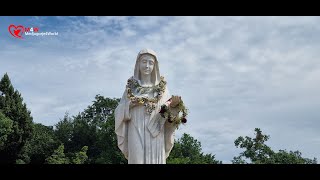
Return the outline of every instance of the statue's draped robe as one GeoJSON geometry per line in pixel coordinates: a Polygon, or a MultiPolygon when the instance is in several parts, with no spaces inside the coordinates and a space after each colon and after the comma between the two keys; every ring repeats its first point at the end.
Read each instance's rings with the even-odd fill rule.
{"type": "Polygon", "coordinates": [[[129,108],[130,102],[129,98],[127,98],[127,91],[125,91],[121,100],[118,106],[115,111],[115,131],[117,136],[118,142],[118,146],[127,159],[129,164],[165,164],[174,143],[174,134],[175,126],[164,119],[159,113],[161,106],[170,98],[169,93],[167,88],[166,88],[161,98],[158,102],[155,109],[151,114],[147,113],[145,109],[146,107],[142,105],[136,106],[131,109],[129,108]]]}

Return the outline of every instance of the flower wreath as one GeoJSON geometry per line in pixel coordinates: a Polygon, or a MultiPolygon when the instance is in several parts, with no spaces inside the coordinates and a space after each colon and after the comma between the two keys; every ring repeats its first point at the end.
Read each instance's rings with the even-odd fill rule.
{"type": "MultiPolygon", "coordinates": [[[[175,117],[173,114],[170,109],[173,107],[168,108],[170,107],[167,106],[171,106],[165,104],[161,106],[160,112],[159,112],[162,117],[166,119],[170,123],[175,123],[177,125],[177,129],[181,123],[184,124],[188,121],[187,120],[186,118],[188,114],[188,110],[185,106],[182,100],[181,100],[177,106],[172,108],[178,108],[178,113],[175,117]]],[[[171,99],[167,100],[170,101],[171,99]]]]}
{"type": "Polygon", "coordinates": [[[155,111],[155,105],[161,98],[165,90],[166,85],[166,81],[165,81],[163,76],[161,76],[160,79],[160,81],[158,85],[151,87],[141,87],[137,80],[132,77],[128,79],[126,87],[127,89],[127,97],[132,101],[130,102],[135,103],[143,105],[146,107],[146,110],[150,115],[154,109],[155,111]],[[138,97],[134,95],[132,91],[135,90],[139,91],[144,92],[149,89],[150,90],[154,90],[152,91],[157,93],[157,95],[156,96],[152,98],[144,97],[138,97]]]}

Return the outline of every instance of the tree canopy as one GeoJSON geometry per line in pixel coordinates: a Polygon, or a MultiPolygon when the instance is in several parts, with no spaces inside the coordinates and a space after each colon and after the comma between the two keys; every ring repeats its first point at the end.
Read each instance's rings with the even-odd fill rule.
{"type": "Polygon", "coordinates": [[[234,142],[236,147],[244,149],[244,151],[240,153],[240,155],[233,158],[232,163],[237,164],[245,164],[249,163],[258,164],[317,164],[317,158],[311,159],[302,157],[302,153],[299,151],[292,151],[280,150],[277,152],[273,150],[269,146],[264,143],[269,140],[270,136],[268,135],[264,135],[259,128],[255,128],[255,137],[253,138],[248,136],[244,137],[240,136],[234,142]]]}
{"type": "Polygon", "coordinates": [[[0,125],[1,131],[0,156],[1,162],[6,163],[14,163],[19,159],[22,154],[22,149],[25,144],[32,134],[32,127],[33,119],[30,112],[27,108],[26,104],[24,103],[20,93],[16,90],[14,88],[7,73],[5,73],[0,82],[0,125]]]}

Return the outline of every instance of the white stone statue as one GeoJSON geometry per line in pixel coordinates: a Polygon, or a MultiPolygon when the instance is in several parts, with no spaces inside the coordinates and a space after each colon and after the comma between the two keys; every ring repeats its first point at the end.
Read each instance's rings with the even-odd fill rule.
{"type": "Polygon", "coordinates": [[[182,102],[181,97],[177,96],[170,96],[164,78],[160,77],[159,66],[156,54],[153,50],[148,49],[144,49],[139,52],[137,57],[134,72],[134,76],[128,79],[127,85],[121,101],[115,111],[115,130],[118,142],[118,146],[128,161],[128,164],[165,164],[174,143],[174,132],[178,124],[168,122],[168,118],[164,118],[159,112],[164,104],[171,110],[172,114],[177,115],[176,107],[182,102]]]}

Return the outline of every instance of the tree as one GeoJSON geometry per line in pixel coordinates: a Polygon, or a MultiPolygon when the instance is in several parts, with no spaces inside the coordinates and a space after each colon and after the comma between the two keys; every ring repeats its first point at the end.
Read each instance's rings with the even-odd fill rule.
{"type": "Polygon", "coordinates": [[[269,140],[270,136],[262,134],[262,132],[259,128],[255,128],[255,139],[247,136],[244,138],[241,136],[236,139],[234,143],[237,148],[241,148],[246,149],[238,156],[233,158],[232,163],[237,164],[244,164],[249,163],[245,160],[250,160],[251,163],[256,164],[316,164],[318,159],[314,158],[313,160],[307,158],[303,158],[301,152],[297,151],[292,151],[288,152],[285,150],[279,150],[279,152],[274,151],[264,143],[269,140]]]}
{"type": "Polygon", "coordinates": [[[70,149],[74,149],[73,148],[71,143],[73,134],[73,119],[68,116],[70,115],[66,112],[63,119],[58,122],[55,126],[55,130],[54,133],[58,140],[61,144],[64,144],[64,147],[68,150],[66,151],[70,151],[70,149]]]}
{"type": "Polygon", "coordinates": [[[94,98],[96,99],[91,107],[87,108],[89,112],[93,112],[93,114],[97,114],[95,118],[101,123],[99,124],[98,139],[96,145],[97,148],[101,150],[94,163],[113,164],[126,164],[127,161],[122,153],[118,147],[117,142],[117,138],[115,132],[115,117],[114,112],[119,103],[120,99],[113,98],[113,99],[108,98],[104,98],[103,96],[98,95],[94,98]]]}
{"type": "MultiPolygon", "coordinates": [[[[26,104],[24,103],[20,93],[16,90],[14,90],[9,77],[7,73],[3,77],[0,82],[0,110],[8,119],[12,120],[12,128],[13,132],[7,135],[6,139],[7,139],[5,144],[0,151],[0,158],[2,163],[9,163],[14,164],[18,159],[19,155],[21,155],[21,151],[27,140],[31,137],[32,129],[32,121],[31,112],[27,108],[26,104]]],[[[8,120],[5,121],[8,122],[8,120]]]]}
{"type": "Polygon", "coordinates": [[[87,153],[88,147],[86,146],[82,147],[81,151],[79,152],[73,153],[69,153],[70,156],[66,156],[64,152],[64,146],[62,143],[54,152],[51,156],[46,159],[46,162],[49,164],[83,164],[87,161],[88,157],[86,153],[87,153]]]}
{"type": "Polygon", "coordinates": [[[4,150],[5,146],[8,142],[7,141],[8,137],[12,132],[13,134],[13,121],[10,119],[6,117],[5,116],[4,114],[0,112],[0,151],[4,150]]]}
{"type": "Polygon", "coordinates": [[[223,163],[220,161],[216,160],[214,155],[210,154],[205,154],[202,152],[201,143],[197,140],[192,137],[188,134],[184,133],[182,137],[176,141],[175,142],[174,146],[167,160],[168,165],[169,164],[214,164],[223,163]]]}
{"type": "Polygon", "coordinates": [[[56,126],[55,133],[61,143],[65,145],[66,154],[70,153],[74,153],[80,149],[84,146],[88,146],[87,155],[88,153],[88,163],[94,163],[113,164],[126,163],[126,160],[120,151],[117,146],[116,135],[114,131],[114,111],[118,104],[119,99],[115,99],[105,98],[97,94],[95,98],[92,105],[88,106],[84,111],[75,116],[71,118],[66,114],[63,120],[59,122],[56,126]]]}
{"type": "Polygon", "coordinates": [[[277,164],[317,164],[317,160],[315,157],[314,159],[304,158],[302,157],[302,153],[299,151],[291,151],[287,152],[286,150],[278,150],[280,151],[276,153],[273,158],[273,162],[274,162],[277,164]]]}
{"type": "Polygon", "coordinates": [[[59,149],[54,150],[54,152],[51,156],[46,159],[46,162],[49,164],[69,164],[70,162],[69,158],[66,157],[64,153],[64,145],[62,144],[57,148],[59,149]]]}
{"type": "Polygon", "coordinates": [[[87,161],[88,157],[86,153],[87,153],[88,149],[88,146],[84,146],[81,150],[80,152],[74,154],[74,155],[71,159],[71,163],[74,164],[83,164],[87,161]]]}
{"type": "Polygon", "coordinates": [[[54,131],[52,126],[47,126],[40,124],[33,124],[33,132],[32,136],[26,143],[23,149],[23,155],[21,159],[26,163],[37,164],[43,164],[45,163],[45,159],[49,157],[53,153],[55,149],[57,149],[60,143],[57,140],[56,136],[54,135],[54,131]]]}

